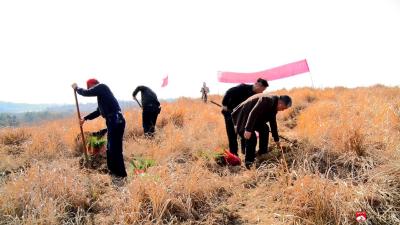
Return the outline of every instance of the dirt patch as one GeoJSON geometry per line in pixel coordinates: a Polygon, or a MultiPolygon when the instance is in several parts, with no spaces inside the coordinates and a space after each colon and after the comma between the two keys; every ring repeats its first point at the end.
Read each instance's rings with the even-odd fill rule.
{"type": "Polygon", "coordinates": [[[209,171],[218,175],[222,177],[227,176],[229,176],[235,174],[239,174],[244,169],[240,166],[220,165],[215,162],[207,162],[206,161],[205,166],[209,171]]]}
{"type": "Polygon", "coordinates": [[[81,157],[79,161],[80,168],[82,169],[84,168],[96,171],[97,172],[103,174],[105,174],[109,172],[107,165],[107,160],[106,156],[102,156],[101,154],[96,154],[98,155],[89,156],[89,160],[90,161],[86,162],[84,157],[81,157]]]}

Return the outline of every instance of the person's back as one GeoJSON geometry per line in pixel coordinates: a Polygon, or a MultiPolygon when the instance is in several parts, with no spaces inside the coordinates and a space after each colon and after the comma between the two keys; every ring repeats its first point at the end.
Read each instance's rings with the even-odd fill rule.
{"type": "Polygon", "coordinates": [[[137,94],[140,90],[141,94],[141,99],[142,107],[144,108],[153,107],[158,108],[160,105],[157,96],[154,91],[149,88],[150,87],[142,86],[138,86],[134,91],[132,95],[134,96],[132,97],[136,97],[137,94]]]}
{"type": "Polygon", "coordinates": [[[97,96],[98,106],[102,117],[106,117],[108,115],[122,111],[117,100],[107,85],[101,83],[87,90],[88,93],[96,94],[94,95],[97,96]]]}
{"type": "Polygon", "coordinates": [[[233,109],[248,98],[256,93],[253,89],[253,85],[244,84],[240,84],[227,90],[227,91],[222,101],[222,105],[227,107],[227,111],[232,112],[233,109]]]}
{"type": "Polygon", "coordinates": [[[265,123],[275,119],[277,112],[276,106],[278,102],[278,96],[270,96],[267,94],[260,93],[252,96],[243,102],[234,109],[232,113],[232,118],[236,128],[236,133],[242,133],[246,130],[249,131],[253,131],[255,126],[259,124],[265,123]]]}

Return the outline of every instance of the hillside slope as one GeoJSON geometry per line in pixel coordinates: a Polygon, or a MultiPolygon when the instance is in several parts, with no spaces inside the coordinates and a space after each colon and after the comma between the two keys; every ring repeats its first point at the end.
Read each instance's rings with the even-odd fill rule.
{"type": "MultiPolygon", "coordinates": [[[[129,178],[125,185],[115,185],[107,173],[103,158],[94,158],[89,169],[81,164],[82,158],[75,141],[80,130],[75,117],[46,123],[36,126],[0,130],[0,223],[5,224],[322,224],[356,224],[355,215],[357,211],[366,211],[369,224],[400,224],[400,89],[380,86],[365,88],[347,89],[343,88],[321,89],[304,88],[287,91],[279,91],[274,94],[288,94],[293,97],[293,108],[279,114],[278,126],[281,134],[293,143],[285,142],[283,150],[277,149],[272,142],[268,157],[258,160],[257,167],[247,171],[243,166],[233,167],[224,167],[217,165],[213,157],[227,147],[227,140],[222,116],[218,107],[212,104],[205,104],[198,100],[182,98],[172,103],[164,103],[157,124],[157,134],[154,140],[144,139],[141,125],[141,112],[136,109],[124,112],[127,123],[124,139],[124,156],[129,178]],[[155,163],[142,174],[136,175],[131,161],[138,163],[140,159],[155,163]]],[[[105,126],[102,119],[85,123],[85,131],[97,131],[105,126]]],[[[221,101],[221,96],[210,96],[214,101],[221,101]]]]}

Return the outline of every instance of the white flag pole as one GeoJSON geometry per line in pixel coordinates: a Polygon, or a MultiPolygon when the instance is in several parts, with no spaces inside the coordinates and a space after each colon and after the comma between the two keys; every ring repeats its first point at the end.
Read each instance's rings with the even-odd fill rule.
{"type": "Polygon", "coordinates": [[[312,85],[313,88],[315,88],[313,80],[311,73],[310,71],[309,73],[312,85]]]}

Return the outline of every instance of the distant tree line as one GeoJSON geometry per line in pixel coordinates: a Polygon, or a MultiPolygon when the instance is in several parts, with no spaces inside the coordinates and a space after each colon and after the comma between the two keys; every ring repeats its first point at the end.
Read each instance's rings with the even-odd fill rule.
{"type": "MultiPolygon", "coordinates": [[[[75,104],[55,105],[57,104],[32,104],[16,103],[4,102],[0,101],[0,127],[13,127],[22,126],[26,124],[30,124],[44,121],[64,118],[72,115],[76,113],[76,108],[75,104]]],[[[83,115],[93,111],[97,108],[97,103],[86,103],[84,104],[80,104],[80,110],[83,115]]],[[[123,111],[128,110],[139,106],[133,101],[119,101],[121,107],[123,111]]],[[[167,99],[165,101],[172,101],[175,99],[167,99]]]]}
{"type": "Polygon", "coordinates": [[[36,112],[14,113],[0,113],[0,127],[15,127],[26,124],[30,124],[44,121],[64,118],[68,116],[71,116],[71,112],[55,112],[45,111],[41,111],[40,112],[36,112]]]}

